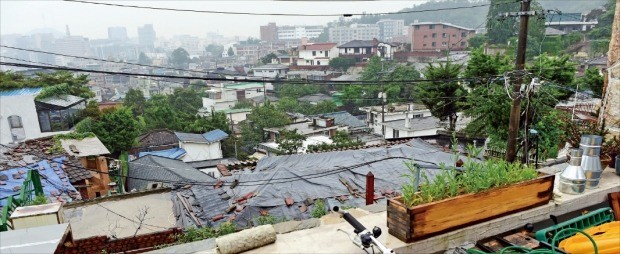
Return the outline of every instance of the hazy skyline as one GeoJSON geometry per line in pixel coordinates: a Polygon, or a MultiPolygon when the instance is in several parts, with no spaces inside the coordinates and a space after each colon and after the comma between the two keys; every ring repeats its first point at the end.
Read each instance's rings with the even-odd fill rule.
{"type": "MultiPolygon", "coordinates": [[[[0,34],[25,34],[36,29],[51,28],[63,33],[67,24],[70,29],[72,35],[82,35],[91,39],[100,39],[107,38],[107,28],[114,26],[125,26],[129,37],[137,37],[137,27],[146,24],[153,24],[158,37],[169,37],[185,34],[205,37],[208,32],[217,32],[225,36],[259,37],[259,26],[275,21],[278,25],[323,25],[339,17],[301,17],[279,16],[259,16],[195,13],[179,12],[118,7],[59,1],[9,1],[1,0],[0,5],[0,34]]],[[[144,6],[219,11],[249,12],[264,13],[303,13],[314,14],[394,12],[427,1],[350,1],[332,2],[324,1],[314,2],[270,1],[115,1],[112,3],[144,6]]]]}

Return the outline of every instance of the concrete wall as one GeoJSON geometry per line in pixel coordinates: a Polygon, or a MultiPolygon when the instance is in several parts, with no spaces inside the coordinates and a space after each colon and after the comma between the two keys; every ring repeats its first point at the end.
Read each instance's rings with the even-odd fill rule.
{"type": "Polygon", "coordinates": [[[14,133],[19,136],[18,141],[20,140],[38,138],[42,136],[41,133],[37,114],[34,101],[34,95],[19,95],[15,96],[0,96],[0,144],[7,144],[13,142],[13,137],[8,120],[9,116],[16,115],[21,117],[23,129],[15,129],[14,133]]]}
{"type": "Polygon", "coordinates": [[[183,162],[188,162],[208,160],[223,158],[221,149],[220,142],[216,142],[211,144],[199,143],[192,143],[180,142],[180,148],[185,149],[187,155],[183,156],[183,162]]]}
{"type": "MultiPolygon", "coordinates": [[[[382,116],[381,112],[377,111],[367,112],[367,121],[368,127],[372,128],[373,133],[381,135],[382,133],[382,116]],[[373,113],[373,121],[370,123],[371,115],[373,113]]],[[[402,111],[403,112],[386,112],[384,118],[386,122],[405,119],[406,112],[402,111]]],[[[431,116],[430,110],[417,110],[410,112],[410,116],[413,115],[420,114],[424,117],[431,116]]],[[[386,111],[388,107],[386,105],[386,111]]]]}
{"type": "Polygon", "coordinates": [[[149,251],[155,249],[156,246],[174,243],[175,239],[174,235],[182,233],[181,229],[175,228],[149,234],[141,235],[134,237],[120,238],[118,239],[110,238],[106,236],[97,236],[73,241],[67,244],[60,245],[56,251],[56,253],[68,254],[79,253],[105,253],[131,253],[139,253],[149,251]]]}
{"type": "Polygon", "coordinates": [[[386,139],[395,138],[419,137],[420,137],[436,135],[438,130],[441,130],[441,128],[436,128],[423,130],[409,131],[403,130],[399,130],[399,134],[398,137],[394,137],[393,132],[394,129],[388,126],[386,126],[386,130],[385,137],[386,139]]]}

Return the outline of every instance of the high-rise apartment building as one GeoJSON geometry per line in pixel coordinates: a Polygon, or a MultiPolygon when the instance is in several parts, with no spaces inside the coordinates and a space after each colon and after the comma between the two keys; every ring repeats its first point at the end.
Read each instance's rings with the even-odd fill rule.
{"type": "MultiPolygon", "coordinates": [[[[57,53],[67,55],[84,57],[85,56],[90,56],[90,44],[89,39],[81,36],[65,36],[65,37],[54,40],[55,52],[57,53]]],[[[65,65],[69,62],[73,62],[78,61],[78,59],[69,57],[60,56],[56,58],[57,64],[61,65],[65,65]]]]}
{"type": "Polygon", "coordinates": [[[392,41],[394,37],[399,37],[403,35],[405,27],[404,26],[404,20],[403,20],[382,19],[376,23],[379,29],[379,35],[378,39],[384,41],[392,41]]]}
{"type": "Polygon", "coordinates": [[[379,29],[378,25],[374,24],[353,24],[348,27],[334,27],[329,29],[329,41],[337,43],[339,45],[346,43],[353,40],[372,40],[379,37],[379,29]]]}
{"type": "Polygon", "coordinates": [[[109,40],[120,41],[125,41],[128,39],[126,27],[108,27],[108,38],[109,40]]]}
{"type": "Polygon", "coordinates": [[[324,29],[323,26],[278,26],[277,29],[277,34],[278,40],[289,40],[305,38],[316,38],[320,36],[324,29]]]}
{"type": "Polygon", "coordinates": [[[269,23],[265,26],[260,26],[260,37],[261,41],[270,41],[268,42],[276,41],[278,38],[278,27],[277,29],[276,23],[270,22],[272,23],[269,23]]]}
{"type": "Polygon", "coordinates": [[[151,49],[153,49],[156,38],[156,34],[152,24],[145,24],[144,26],[140,27],[138,27],[138,37],[139,45],[146,48],[151,49]]]}

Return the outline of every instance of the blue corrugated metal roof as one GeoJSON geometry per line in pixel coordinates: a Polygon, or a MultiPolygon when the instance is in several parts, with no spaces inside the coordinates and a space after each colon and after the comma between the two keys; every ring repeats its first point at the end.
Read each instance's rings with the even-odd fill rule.
{"type": "Polygon", "coordinates": [[[41,176],[41,182],[45,196],[53,200],[51,201],[56,203],[58,195],[66,201],[72,201],[68,194],[70,192],[77,194],[77,190],[70,183],[67,175],[62,168],[63,164],[66,160],[66,157],[60,157],[54,159],[51,161],[44,160],[26,167],[18,167],[0,171],[0,174],[5,175],[8,179],[2,181],[4,185],[0,185],[0,207],[6,205],[6,198],[10,195],[15,195],[20,193],[20,190],[14,190],[14,186],[21,186],[26,177],[26,172],[32,168],[38,171],[41,176]],[[19,178],[15,179],[13,175],[15,175],[19,173],[19,178]]]}
{"type": "Polygon", "coordinates": [[[21,88],[19,89],[8,90],[4,91],[0,91],[0,96],[11,96],[30,95],[35,95],[39,93],[42,89],[43,88],[21,88]]]}
{"type": "Polygon", "coordinates": [[[211,131],[204,134],[203,135],[204,138],[210,143],[219,141],[224,139],[228,137],[228,136],[229,135],[221,130],[218,129],[211,131]]]}
{"type": "Polygon", "coordinates": [[[173,159],[178,159],[183,156],[187,152],[182,148],[174,148],[170,149],[158,151],[148,152],[140,152],[138,157],[142,157],[148,155],[152,155],[173,159]]]}

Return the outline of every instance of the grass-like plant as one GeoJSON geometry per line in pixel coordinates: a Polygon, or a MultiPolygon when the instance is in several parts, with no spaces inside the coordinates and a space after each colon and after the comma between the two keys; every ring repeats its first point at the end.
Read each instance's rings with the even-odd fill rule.
{"type": "Polygon", "coordinates": [[[324,201],[321,199],[317,199],[314,204],[314,207],[312,211],[311,212],[312,217],[315,218],[320,218],[325,215],[327,214],[324,201]]]}
{"type": "Polygon", "coordinates": [[[481,161],[469,157],[464,163],[460,171],[442,164],[440,165],[441,171],[434,175],[434,179],[430,180],[414,161],[406,161],[405,164],[409,172],[403,176],[410,180],[401,186],[402,194],[404,203],[408,206],[413,206],[432,202],[464,194],[481,192],[492,188],[499,187],[534,179],[539,176],[535,168],[519,163],[509,163],[505,161],[496,159],[481,161]]]}

